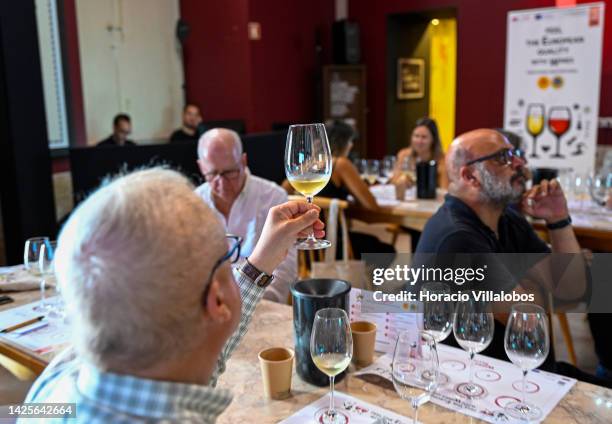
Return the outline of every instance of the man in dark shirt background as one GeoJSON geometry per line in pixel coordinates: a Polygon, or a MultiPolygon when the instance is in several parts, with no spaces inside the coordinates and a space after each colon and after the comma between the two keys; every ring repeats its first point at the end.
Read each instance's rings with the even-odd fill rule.
{"type": "MultiPolygon", "coordinates": [[[[507,206],[519,203],[523,212],[533,217],[543,219],[547,226],[552,252],[557,253],[581,253],[580,248],[572,228],[566,199],[558,181],[542,181],[527,191],[526,184],[528,174],[525,157],[496,130],[478,129],[461,135],[452,142],[446,157],[446,167],[450,183],[444,203],[426,224],[416,250],[417,254],[433,253],[437,255],[464,253],[471,254],[504,253],[549,253],[551,249],[537,236],[532,227],[520,213],[507,206]]],[[[506,359],[503,342],[507,314],[495,314],[496,322],[493,343],[482,353],[502,359],[506,359]]],[[[573,298],[579,298],[586,293],[586,283],[577,279],[564,287],[564,293],[573,298]]],[[[522,287],[511,282],[512,288],[518,293],[525,292],[522,287]]],[[[554,355],[552,348],[547,363],[554,366],[554,355]]],[[[587,379],[582,374],[578,378],[587,379]]]]}
{"type": "Polygon", "coordinates": [[[182,122],[182,127],[173,132],[170,138],[170,143],[197,142],[200,135],[204,132],[204,128],[202,126],[202,118],[199,107],[194,104],[186,104],[183,110],[182,122]]]}
{"type": "Polygon", "coordinates": [[[99,142],[96,146],[133,146],[137,144],[132,141],[127,138],[131,133],[131,119],[129,115],[121,113],[115,116],[113,120],[113,133],[107,138],[99,142]]]}

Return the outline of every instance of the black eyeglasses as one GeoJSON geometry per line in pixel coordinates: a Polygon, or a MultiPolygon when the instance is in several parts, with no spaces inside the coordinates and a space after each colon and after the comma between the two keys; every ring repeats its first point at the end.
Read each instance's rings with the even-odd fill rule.
{"type": "Polygon", "coordinates": [[[526,161],[525,155],[524,151],[518,148],[511,149],[509,148],[503,148],[491,154],[475,159],[471,160],[466,163],[466,167],[467,166],[488,160],[495,160],[498,164],[503,165],[511,165],[514,158],[517,158],[523,161],[526,161]]]}
{"type": "Polygon", "coordinates": [[[203,301],[207,297],[213,276],[218,268],[224,263],[228,261],[233,264],[237,262],[240,258],[241,246],[243,239],[239,236],[231,234],[226,234],[225,236],[228,243],[230,247],[226,253],[220,258],[217,261],[213,267],[207,279],[205,289],[203,295],[203,301]]]}

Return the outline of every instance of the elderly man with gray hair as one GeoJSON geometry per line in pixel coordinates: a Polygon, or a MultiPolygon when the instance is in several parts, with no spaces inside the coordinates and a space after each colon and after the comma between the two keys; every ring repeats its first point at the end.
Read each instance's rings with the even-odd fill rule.
{"type": "MultiPolygon", "coordinates": [[[[206,202],[224,224],[227,232],[241,236],[244,242],[241,254],[246,257],[251,254],[262,232],[267,213],[270,208],[287,201],[287,192],[273,182],[250,174],[247,165],[247,155],[243,152],[242,143],[238,134],[230,129],[216,128],[206,132],[201,136],[198,146],[198,165],[207,182],[196,189],[196,193],[206,202]]],[[[266,291],[264,298],[283,303],[287,302],[290,284],[297,279],[297,252],[295,248],[291,248],[286,258],[277,268],[274,273],[274,281],[266,291]]]]}
{"type": "Polygon", "coordinates": [[[213,388],[225,362],[245,333],[253,312],[273,271],[296,240],[314,229],[318,237],[323,236],[323,223],[318,221],[318,208],[299,202],[289,202],[270,209],[259,240],[247,260],[238,261],[233,268],[229,264],[239,257],[241,238],[226,236],[222,224],[194,192],[191,184],[179,174],[171,170],[153,169],[133,173],[118,179],[100,189],[79,206],[62,231],[56,258],[56,275],[67,305],[73,332],[73,347],[56,357],[35,383],[27,397],[27,402],[76,402],[78,423],[179,422],[214,422],[232,400],[229,391],[213,388]]]}

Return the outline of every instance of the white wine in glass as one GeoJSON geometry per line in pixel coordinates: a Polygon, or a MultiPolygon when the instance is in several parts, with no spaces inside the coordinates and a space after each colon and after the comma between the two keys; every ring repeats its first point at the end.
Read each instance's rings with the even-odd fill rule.
{"type": "MultiPolygon", "coordinates": [[[[317,123],[315,124],[291,125],[288,131],[285,154],[285,168],[287,179],[296,191],[306,197],[308,203],[312,203],[313,197],[321,191],[328,183],[332,172],[332,156],[324,124],[317,123]]],[[[317,240],[312,232],[306,239],[298,241],[296,248],[303,250],[313,250],[331,247],[331,243],[327,240],[317,240]]]]}
{"type": "Polygon", "coordinates": [[[311,358],[316,366],[330,378],[330,404],[327,410],[318,411],[315,415],[315,422],[325,424],[348,424],[348,417],[334,408],[334,378],[347,368],[351,361],[353,346],[352,335],[348,317],[344,309],[334,308],[325,308],[316,312],[311,334],[310,347],[311,358]]]}

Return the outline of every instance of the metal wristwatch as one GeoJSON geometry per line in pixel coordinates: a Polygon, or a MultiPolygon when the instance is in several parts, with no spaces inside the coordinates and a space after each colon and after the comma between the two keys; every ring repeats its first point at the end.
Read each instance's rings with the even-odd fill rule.
{"type": "Polygon", "coordinates": [[[273,280],[274,276],[266,274],[265,272],[261,271],[249,262],[247,258],[241,268],[241,271],[255,283],[258,287],[265,288],[270,285],[273,280]]]}

